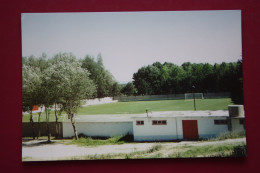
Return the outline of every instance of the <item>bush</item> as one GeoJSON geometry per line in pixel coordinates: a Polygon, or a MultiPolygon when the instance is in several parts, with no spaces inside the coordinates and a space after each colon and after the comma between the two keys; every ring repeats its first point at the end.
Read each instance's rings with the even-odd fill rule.
{"type": "Polygon", "coordinates": [[[246,145],[238,145],[240,146],[235,146],[233,152],[232,151],[232,156],[237,157],[244,157],[248,154],[247,153],[246,145]]]}

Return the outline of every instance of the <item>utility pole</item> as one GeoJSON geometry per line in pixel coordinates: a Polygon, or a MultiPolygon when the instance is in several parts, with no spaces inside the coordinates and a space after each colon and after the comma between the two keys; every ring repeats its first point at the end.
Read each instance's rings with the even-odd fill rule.
{"type": "Polygon", "coordinates": [[[195,112],[196,110],[196,105],[195,92],[194,94],[195,90],[195,86],[193,84],[192,89],[193,87],[193,93],[194,107],[195,112]]]}

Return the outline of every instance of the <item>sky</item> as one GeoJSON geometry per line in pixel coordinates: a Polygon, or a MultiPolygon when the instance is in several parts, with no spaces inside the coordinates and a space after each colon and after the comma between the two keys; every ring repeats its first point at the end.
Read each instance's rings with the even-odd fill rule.
{"type": "Polygon", "coordinates": [[[112,73],[112,74],[119,83],[124,83],[132,81],[133,73],[137,72],[139,68],[143,67],[158,61],[162,63],[169,62],[179,65],[185,62],[198,63],[208,63],[235,62],[242,57],[241,24],[241,10],[226,10],[224,11],[178,11],[156,12],[100,12],[78,13],[22,13],[21,17],[22,23],[22,56],[32,56],[39,57],[45,52],[49,58],[60,52],[73,53],[77,58],[82,59],[87,55],[95,57],[99,54],[101,54],[105,68],[112,73]]]}

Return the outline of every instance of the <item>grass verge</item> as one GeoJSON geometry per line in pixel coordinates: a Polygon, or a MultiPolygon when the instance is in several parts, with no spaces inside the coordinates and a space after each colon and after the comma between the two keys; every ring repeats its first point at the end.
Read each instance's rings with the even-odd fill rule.
{"type": "Polygon", "coordinates": [[[185,158],[208,157],[244,157],[247,155],[246,150],[246,144],[232,144],[218,145],[196,146],[187,146],[187,145],[179,147],[169,148],[163,147],[163,146],[159,144],[155,144],[155,145],[150,148],[150,149],[143,151],[137,151],[129,153],[107,154],[97,155],[90,155],[77,157],[73,157],[60,159],[61,160],[97,160],[120,159],[148,159],[169,158],[185,158]]]}
{"type": "Polygon", "coordinates": [[[223,133],[216,137],[217,138],[211,138],[201,140],[203,141],[217,141],[229,139],[243,138],[247,136],[246,135],[245,131],[241,131],[243,132],[231,132],[223,133]]]}
{"type": "Polygon", "coordinates": [[[134,136],[126,134],[128,135],[120,136],[116,136],[108,138],[99,138],[87,137],[80,135],[79,139],[77,140],[73,139],[71,142],[67,143],[68,145],[75,144],[79,146],[92,146],[109,145],[115,145],[129,143],[133,143],[133,137],[134,136]]]}
{"type": "Polygon", "coordinates": [[[168,155],[168,158],[183,158],[202,157],[242,157],[246,156],[246,144],[226,144],[222,145],[217,145],[197,146],[190,146],[180,147],[178,152],[175,152],[168,155]]]}

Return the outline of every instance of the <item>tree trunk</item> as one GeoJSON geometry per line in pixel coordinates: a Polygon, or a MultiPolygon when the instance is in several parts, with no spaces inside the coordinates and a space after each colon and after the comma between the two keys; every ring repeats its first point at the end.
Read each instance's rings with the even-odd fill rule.
{"type": "Polygon", "coordinates": [[[58,120],[56,106],[56,102],[55,104],[55,114],[56,122],[55,126],[56,126],[55,133],[55,137],[57,140],[58,136],[58,120]]]}
{"type": "Polygon", "coordinates": [[[38,117],[38,127],[37,140],[40,136],[40,120],[41,112],[39,112],[38,117]]]}
{"type": "Polygon", "coordinates": [[[46,118],[47,128],[48,138],[48,142],[52,141],[50,139],[50,133],[49,120],[49,113],[47,107],[45,111],[46,111],[46,118]]]}
{"type": "Polygon", "coordinates": [[[74,132],[75,139],[78,140],[78,136],[75,124],[75,122],[73,122],[73,115],[69,116],[71,117],[71,121],[74,132]]]}
{"type": "Polygon", "coordinates": [[[30,121],[32,128],[32,136],[34,140],[35,138],[34,125],[33,119],[32,110],[30,112],[30,121]]]}

